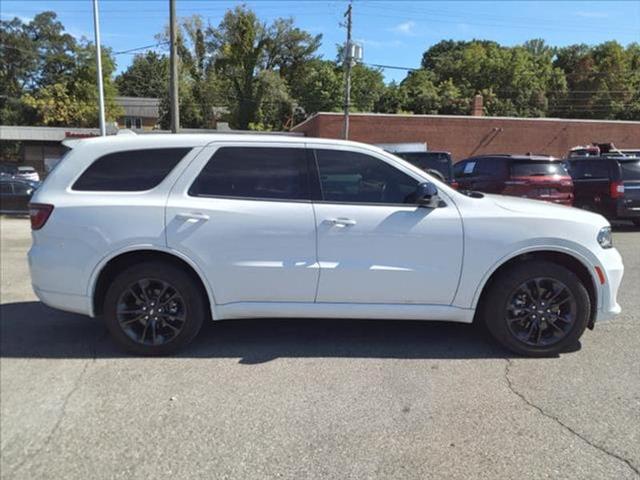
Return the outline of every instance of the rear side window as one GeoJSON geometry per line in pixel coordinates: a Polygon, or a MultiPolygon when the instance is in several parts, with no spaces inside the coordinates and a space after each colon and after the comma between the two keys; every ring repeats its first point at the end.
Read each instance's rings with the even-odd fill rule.
{"type": "Polygon", "coordinates": [[[622,179],[626,181],[640,181],[640,160],[633,160],[629,161],[619,161],[621,167],[622,179]]]}
{"type": "Polygon", "coordinates": [[[111,153],[99,158],[87,168],[73,186],[73,190],[82,191],[145,191],[156,187],[192,148],[166,148],[157,149],[131,150],[111,153]]]}
{"type": "Polygon", "coordinates": [[[564,165],[560,162],[526,162],[519,161],[511,163],[511,176],[546,176],[555,175],[568,176],[568,173],[564,165]]]}
{"type": "Polygon", "coordinates": [[[191,186],[189,194],[193,196],[216,196],[246,198],[305,200],[310,199],[306,150],[301,148],[255,147],[221,147],[214,154],[191,186]]]}
{"type": "Polygon", "coordinates": [[[569,163],[570,167],[570,173],[573,179],[609,179],[610,175],[609,168],[609,162],[605,160],[574,160],[569,163]]]}

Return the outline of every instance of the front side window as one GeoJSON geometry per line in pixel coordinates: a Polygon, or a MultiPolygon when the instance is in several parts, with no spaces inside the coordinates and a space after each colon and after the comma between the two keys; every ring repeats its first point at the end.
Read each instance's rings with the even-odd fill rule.
{"type": "Polygon", "coordinates": [[[306,200],[310,198],[309,192],[308,171],[305,149],[299,148],[259,147],[220,147],[213,155],[190,188],[189,194],[193,196],[215,196],[264,199],[306,200]]]}
{"type": "Polygon", "coordinates": [[[398,204],[413,203],[413,196],[419,181],[383,161],[371,156],[355,152],[328,150],[316,150],[320,181],[323,199],[330,202],[398,204]]]}
{"type": "Polygon", "coordinates": [[[159,149],[131,150],[111,153],[99,158],[89,166],[71,188],[78,191],[145,191],[156,187],[192,148],[165,148],[159,149]]]}
{"type": "Polygon", "coordinates": [[[621,167],[622,179],[625,181],[640,181],[640,160],[627,160],[619,162],[621,167]]]}

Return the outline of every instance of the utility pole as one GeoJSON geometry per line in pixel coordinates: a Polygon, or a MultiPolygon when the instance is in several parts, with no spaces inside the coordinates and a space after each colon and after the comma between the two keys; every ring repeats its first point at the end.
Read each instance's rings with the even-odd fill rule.
{"type": "Polygon", "coordinates": [[[175,0],[169,0],[170,4],[170,78],[170,101],[171,123],[171,129],[172,133],[178,133],[180,123],[179,121],[178,78],[177,38],[177,23],[175,8],[175,0]]]}
{"type": "Polygon", "coordinates": [[[348,139],[349,133],[349,114],[350,104],[351,82],[352,55],[351,50],[352,18],[352,4],[351,1],[344,15],[347,19],[346,29],[347,27],[347,39],[344,51],[345,86],[344,99],[344,111],[343,136],[344,140],[348,139]]]}
{"type": "Polygon", "coordinates": [[[106,136],[105,113],[104,94],[102,70],[100,33],[99,26],[99,19],[98,0],[93,0],[94,29],[96,53],[97,77],[99,104],[99,118],[100,136],[106,136]]]}

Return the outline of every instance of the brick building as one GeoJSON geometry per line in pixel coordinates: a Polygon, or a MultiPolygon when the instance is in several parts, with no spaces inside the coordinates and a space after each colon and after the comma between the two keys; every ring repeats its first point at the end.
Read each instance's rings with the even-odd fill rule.
{"type": "MultiPolygon", "coordinates": [[[[482,153],[542,153],[562,157],[574,146],[594,142],[604,143],[612,142],[619,148],[640,148],[640,121],[581,120],[546,118],[532,118],[431,115],[355,113],[350,115],[350,130],[349,139],[367,143],[427,142],[429,150],[442,150],[451,152],[455,160],[482,153]]],[[[318,113],[292,128],[292,132],[300,132],[312,137],[341,138],[343,115],[339,113],[318,113]]]]}

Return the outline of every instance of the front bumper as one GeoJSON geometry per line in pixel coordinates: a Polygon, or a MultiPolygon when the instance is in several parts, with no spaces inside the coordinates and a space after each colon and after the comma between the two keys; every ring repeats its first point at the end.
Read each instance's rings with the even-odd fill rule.
{"type": "Polygon", "coordinates": [[[599,256],[601,266],[605,279],[604,284],[600,284],[599,293],[598,311],[596,317],[596,322],[610,320],[621,312],[621,308],[617,301],[617,296],[624,272],[624,268],[622,258],[619,253],[615,248],[611,248],[602,251],[599,256]]]}

